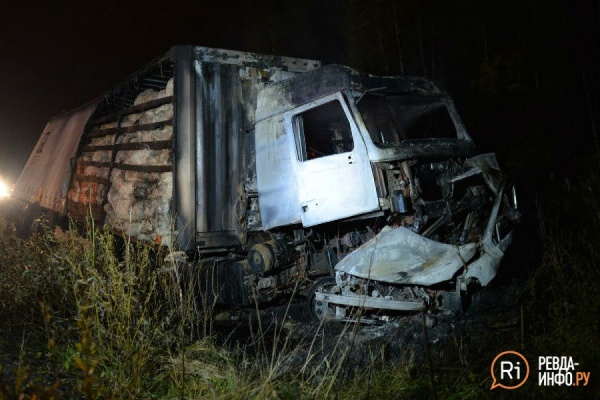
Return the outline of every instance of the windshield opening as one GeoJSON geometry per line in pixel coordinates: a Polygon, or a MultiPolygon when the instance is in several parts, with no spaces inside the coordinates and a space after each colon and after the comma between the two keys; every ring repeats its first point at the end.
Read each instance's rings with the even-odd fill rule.
{"type": "Polygon", "coordinates": [[[436,138],[458,138],[457,131],[446,104],[441,97],[412,95],[394,96],[366,93],[357,105],[373,142],[379,147],[388,147],[399,144],[402,140],[436,138]]]}

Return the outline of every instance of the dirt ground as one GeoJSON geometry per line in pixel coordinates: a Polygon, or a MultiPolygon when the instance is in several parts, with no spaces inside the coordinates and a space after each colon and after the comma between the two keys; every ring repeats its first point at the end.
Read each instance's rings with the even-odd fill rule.
{"type": "Polygon", "coordinates": [[[382,368],[389,364],[408,363],[423,367],[428,360],[462,363],[467,358],[482,356],[481,352],[487,346],[492,348],[506,341],[508,334],[513,342],[519,342],[521,330],[519,296],[522,287],[516,280],[509,284],[496,287],[481,288],[471,297],[471,304],[464,310],[409,314],[398,320],[382,325],[366,325],[334,321],[318,322],[309,319],[302,303],[288,307],[284,306],[262,313],[261,325],[255,318],[249,322],[225,323],[215,324],[215,333],[223,345],[241,346],[252,352],[261,352],[262,342],[275,343],[293,349],[280,373],[292,372],[305,364],[307,359],[312,359],[316,363],[327,357],[333,364],[342,358],[346,369],[351,372],[373,367],[382,368]]]}

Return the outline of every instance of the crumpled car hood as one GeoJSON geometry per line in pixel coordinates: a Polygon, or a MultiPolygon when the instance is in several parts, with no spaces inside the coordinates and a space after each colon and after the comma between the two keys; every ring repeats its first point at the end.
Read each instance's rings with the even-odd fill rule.
{"type": "Polygon", "coordinates": [[[392,283],[431,285],[448,280],[475,255],[477,247],[477,243],[469,243],[459,246],[441,243],[424,237],[404,227],[394,228],[386,227],[371,240],[365,243],[340,261],[335,267],[336,271],[344,272],[362,278],[392,283]]]}

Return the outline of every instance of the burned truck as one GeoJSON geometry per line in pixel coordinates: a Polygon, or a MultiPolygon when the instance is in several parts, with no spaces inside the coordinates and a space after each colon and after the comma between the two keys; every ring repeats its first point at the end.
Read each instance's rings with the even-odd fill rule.
{"type": "Polygon", "coordinates": [[[202,290],[212,303],[234,308],[258,305],[267,307],[292,297],[304,300],[314,318],[355,319],[377,322],[430,307],[445,307],[473,283],[485,286],[495,277],[519,215],[514,187],[508,184],[493,154],[478,154],[448,94],[435,83],[419,77],[370,75],[339,64],[323,66],[319,61],[192,46],[176,46],[107,92],[79,108],[50,119],[14,188],[13,196],[27,204],[31,220],[35,212],[52,217],[91,218],[124,238],[168,248],[202,281],[202,290]]]}

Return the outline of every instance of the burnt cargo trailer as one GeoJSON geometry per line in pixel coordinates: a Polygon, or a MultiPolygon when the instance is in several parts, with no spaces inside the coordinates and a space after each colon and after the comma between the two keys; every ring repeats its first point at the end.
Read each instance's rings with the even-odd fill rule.
{"type": "Polygon", "coordinates": [[[382,321],[401,312],[442,305],[441,298],[454,298],[474,282],[485,286],[493,279],[512,236],[512,227],[519,216],[514,188],[508,185],[493,154],[478,154],[448,94],[432,81],[414,77],[377,77],[340,65],[321,66],[318,61],[191,46],[177,46],[92,102],[50,120],[14,188],[14,195],[28,204],[30,217],[39,212],[81,220],[89,217],[106,224],[118,235],[185,252],[187,264],[203,276],[204,289],[215,303],[237,305],[271,302],[295,290],[306,296],[312,315],[352,320],[356,308],[370,309],[364,320],[382,321]]]}
{"type": "Polygon", "coordinates": [[[239,219],[236,213],[240,191],[252,153],[251,130],[254,124],[254,112],[259,87],[320,66],[317,61],[268,56],[191,46],[177,46],[111,90],[83,107],[60,115],[50,120],[15,186],[14,196],[32,204],[39,204],[44,210],[82,220],[90,214],[95,220],[107,222],[115,231],[138,240],[150,241],[192,252],[198,246],[202,248],[238,245],[239,219]]]}

